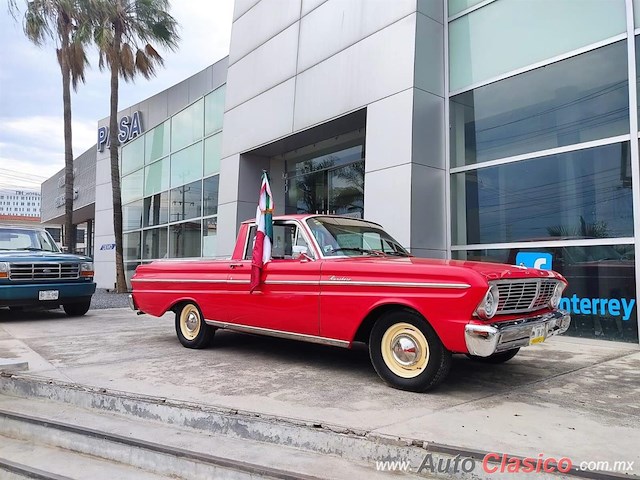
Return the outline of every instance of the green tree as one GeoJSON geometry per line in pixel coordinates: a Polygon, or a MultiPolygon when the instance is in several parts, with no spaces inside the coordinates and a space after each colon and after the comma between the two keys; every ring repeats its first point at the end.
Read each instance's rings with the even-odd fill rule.
{"type": "Polygon", "coordinates": [[[156,46],[172,50],[176,49],[179,38],[177,21],[168,13],[170,3],[166,0],[94,0],[90,2],[93,27],[93,39],[99,51],[99,68],[107,68],[110,72],[110,119],[109,123],[110,139],[110,156],[114,229],[116,249],[116,288],[119,293],[127,290],[123,259],[123,232],[121,190],[118,154],[118,123],[117,119],[120,76],[127,82],[133,81],[138,74],[147,79],[156,74],[156,68],[163,65],[163,59],[156,49],[156,46]]]}
{"type": "MultiPolygon", "coordinates": [[[[65,236],[65,243],[71,253],[75,253],[76,238],[73,223],[73,194],[74,190],[72,135],[71,88],[77,91],[78,84],[85,81],[85,69],[88,65],[85,47],[90,37],[89,24],[84,7],[86,3],[81,0],[26,0],[23,21],[23,30],[28,39],[39,47],[46,45],[49,40],[54,42],[58,62],[62,76],[62,82],[65,173],[65,214],[64,218],[65,236]]],[[[21,12],[16,0],[9,0],[9,11],[16,20],[21,12]]]]}

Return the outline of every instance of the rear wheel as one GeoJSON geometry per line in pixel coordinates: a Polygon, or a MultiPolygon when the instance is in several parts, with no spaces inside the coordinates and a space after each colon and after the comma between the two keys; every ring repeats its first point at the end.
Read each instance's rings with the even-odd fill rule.
{"type": "Polygon", "coordinates": [[[211,342],[215,333],[215,329],[205,323],[200,310],[196,304],[190,302],[185,304],[176,312],[175,325],[177,336],[182,345],[188,348],[199,349],[207,347],[211,342]]]}
{"type": "Polygon", "coordinates": [[[87,313],[90,308],[91,301],[89,300],[84,302],[65,304],[63,305],[63,309],[68,316],[81,316],[87,313]]]}
{"type": "Polygon", "coordinates": [[[503,352],[495,353],[487,357],[481,357],[467,354],[468,357],[475,361],[483,363],[494,364],[498,364],[506,362],[513,358],[519,352],[520,348],[517,348],[509,350],[503,352]]]}
{"type": "Polygon", "coordinates": [[[375,370],[386,383],[395,388],[417,392],[424,392],[434,387],[445,378],[449,370],[451,362],[451,353],[446,349],[433,329],[424,318],[415,312],[408,310],[397,310],[384,315],[375,323],[370,335],[369,344],[370,357],[375,370]]]}

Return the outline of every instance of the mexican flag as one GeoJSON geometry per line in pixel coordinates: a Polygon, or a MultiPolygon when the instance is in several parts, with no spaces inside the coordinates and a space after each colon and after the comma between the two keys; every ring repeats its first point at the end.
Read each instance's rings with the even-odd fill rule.
{"type": "Polygon", "coordinates": [[[250,288],[251,293],[261,284],[261,273],[263,265],[271,260],[271,254],[273,235],[272,215],[274,210],[274,205],[267,172],[263,170],[261,187],[259,197],[259,201],[256,213],[256,222],[257,226],[252,255],[252,266],[250,288]]]}

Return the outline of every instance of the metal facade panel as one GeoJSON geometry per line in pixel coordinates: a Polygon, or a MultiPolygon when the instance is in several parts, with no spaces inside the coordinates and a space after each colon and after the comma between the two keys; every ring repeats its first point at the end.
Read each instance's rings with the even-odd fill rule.
{"type": "Polygon", "coordinates": [[[234,22],[232,27],[229,60],[229,64],[231,65],[294,23],[300,18],[301,0],[262,0],[234,22]]]}
{"type": "MultiPolygon", "coordinates": [[[[416,0],[395,0],[391,2],[384,0],[329,0],[301,19],[300,28],[300,41],[298,67],[298,72],[303,71],[399,20],[416,11],[416,0]]],[[[410,44],[398,45],[398,48],[412,48],[410,44]]]]}
{"type": "Polygon", "coordinates": [[[326,121],[413,86],[414,68],[414,50],[416,13],[383,29],[298,75],[296,87],[294,126],[295,131],[326,121]]]}
{"type": "Polygon", "coordinates": [[[238,152],[245,152],[263,144],[292,133],[295,79],[290,79],[254,98],[225,113],[224,118],[224,126],[222,156],[224,158],[238,152]]]}
{"type": "Polygon", "coordinates": [[[259,47],[230,67],[228,71],[225,108],[229,110],[284,81],[295,76],[298,41],[298,25],[294,24],[259,47]]]}

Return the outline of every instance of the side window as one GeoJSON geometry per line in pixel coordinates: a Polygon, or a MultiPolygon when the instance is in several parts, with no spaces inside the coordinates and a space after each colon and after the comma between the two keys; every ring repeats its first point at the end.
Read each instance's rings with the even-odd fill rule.
{"type": "Polygon", "coordinates": [[[244,257],[245,260],[251,260],[252,258],[253,248],[255,239],[255,235],[257,227],[255,225],[249,228],[248,239],[246,250],[244,257]]]}
{"type": "MultiPolygon", "coordinates": [[[[298,226],[290,224],[273,224],[273,231],[272,259],[292,259],[294,256],[293,245],[299,245],[309,248],[307,243],[302,236],[298,234],[298,226]]],[[[248,241],[244,259],[251,260],[257,227],[255,225],[250,228],[248,241]]]]}

